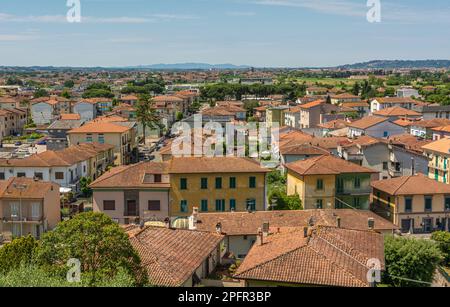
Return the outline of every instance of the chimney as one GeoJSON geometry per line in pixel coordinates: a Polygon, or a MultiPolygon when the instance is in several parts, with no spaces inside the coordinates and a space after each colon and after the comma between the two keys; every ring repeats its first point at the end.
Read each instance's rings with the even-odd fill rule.
{"type": "Polygon", "coordinates": [[[341,228],[341,219],[338,215],[336,218],[336,226],[337,228],[341,228]]]}
{"type": "Polygon", "coordinates": [[[261,228],[258,228],[258,231],[256,243],[258,246],[262,246],[264,243],[264,236],[263,232],[261,228]]]}
{"type": "Polygon", "coordinates": [[[369,230],[373,230],[375,225],[375,221],[374,218],[368,218],[368,226],[369,230]]]}
{"type": "Polygon", "coordinates": [[[305,226],[303,229],[303,237],[306,238],[308,237],[309,228],[305,226]]]}
{"type": "Polygon", "coordinates": [[[270,227],[269,226],[269,222],[264,222],[262,226],[262,228],[263,236],[266,237],[269,235],[269,231],[270,227]]]}
{"type": "Polygon", "coordinates": [[[171,221],[169,217],[166,217],[164,221],[166,228],[170,229],[171,227],[171,221]]]}
{"type": "Polygon", "coordinates": [[[189,229],[191,230],[195,230],[197,229],[198,215],[198,207],[193,207],[193,212],[191,216],[189,218],[189,229]]]}
{"type": "Polygon", "coordinates": [[[218,234],[222,234],[222,225],[219,221],[216,225],[216,231],[218,234]]]}

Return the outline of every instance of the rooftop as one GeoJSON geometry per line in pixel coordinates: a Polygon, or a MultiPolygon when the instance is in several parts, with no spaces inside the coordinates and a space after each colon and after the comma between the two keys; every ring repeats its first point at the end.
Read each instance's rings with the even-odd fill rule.
{"type": "Polygon", "coordinates": [[[433,180],[422,174],[418,174],[413,176],[407,176],[384,180],[372,182],[371,186],[376,189],[387,193],[391,195],[422,195],[445,194],[450,194],[450,185],[433,180]]]}

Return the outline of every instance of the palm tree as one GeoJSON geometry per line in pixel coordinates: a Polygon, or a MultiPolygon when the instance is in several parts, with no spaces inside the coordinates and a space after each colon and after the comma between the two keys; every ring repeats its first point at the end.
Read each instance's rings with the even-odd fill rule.
{"type": "Polygon", "coordinates": [[[152,99],[148,94],[140,95],[138,101],[136,105],[136,114],[138,121],[142,123],[143,128],[144,144],[146,143],[146,137],[145,133],[147,127],[154,129],[161,128],[160,117],[157,113],[152,107],[152,99]]]}

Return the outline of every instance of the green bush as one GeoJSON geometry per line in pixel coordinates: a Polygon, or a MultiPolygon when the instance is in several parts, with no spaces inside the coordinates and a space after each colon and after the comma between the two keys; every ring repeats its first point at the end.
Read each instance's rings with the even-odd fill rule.
{"type": "Polygon", "coordinates": [[[431,239],[437,242],[438,245],[444,256],[444,263],[446,266],[450,266],[450,232],[440,231],[438,232],[433,233],[431,239]]]}

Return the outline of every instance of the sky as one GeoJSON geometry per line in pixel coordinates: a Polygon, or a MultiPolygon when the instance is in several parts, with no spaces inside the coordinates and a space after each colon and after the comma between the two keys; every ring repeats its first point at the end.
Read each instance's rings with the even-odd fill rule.
{"type": "Polygon", "coordinates": [[[110,67],[170,63],[198,62],[211,64],[228,63],[261,67],[294,67],[331,66],[380,59],[450,59],[450,0],[381,0],[381,22],[370,23],[367,19],[367,0],[81,0],[81,23],[68,23],[66,16],[68,11],[67,0],[0,0],[0,65],[11,66],[101,66],[110,67]]]}

